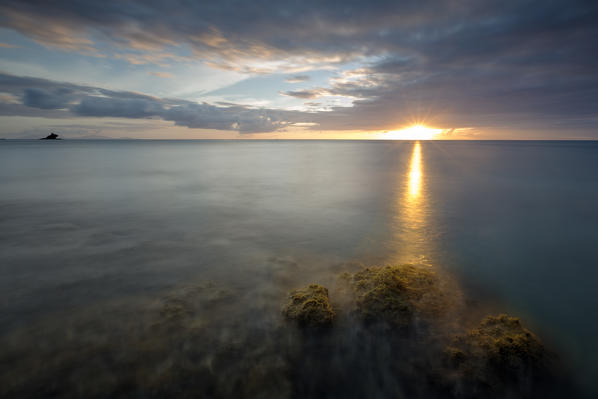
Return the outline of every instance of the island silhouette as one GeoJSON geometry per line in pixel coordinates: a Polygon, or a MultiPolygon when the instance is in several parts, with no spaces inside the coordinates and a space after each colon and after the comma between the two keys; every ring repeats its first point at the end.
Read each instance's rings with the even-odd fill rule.
{"type": "Polygon", "coordinates": [[[41,138],[41,140],[60,140],[60,138],[58,138],[58,135],[52,132],[49,135],[44,138],[41,138]]]}

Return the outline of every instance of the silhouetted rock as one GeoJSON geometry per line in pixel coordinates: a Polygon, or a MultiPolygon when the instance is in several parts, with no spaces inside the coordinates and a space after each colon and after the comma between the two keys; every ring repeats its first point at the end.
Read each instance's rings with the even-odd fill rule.
{"type": "Polygon", "coordinates": [[[283,310],[283,313],[288,319],[297,321],[302,326],[320,327],[330,325],[334,319],[335,313],[329,301],[328,290],[324,287],[316,284],[312,284],[304,288],[292,291],[289,296],[289,301],[283,310]]]}
{"type": "Polygon", "coordinates": [[[52,132],[47,136],[46,137],[41,139],[42,140],[61,140],[58,137],[58,135],[52,132]]]}

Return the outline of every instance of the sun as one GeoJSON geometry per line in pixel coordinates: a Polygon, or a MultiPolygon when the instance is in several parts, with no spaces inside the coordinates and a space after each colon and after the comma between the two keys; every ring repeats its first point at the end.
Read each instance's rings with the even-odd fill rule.
{"type": "Polygon", "coordinates": [[[381,134],[381,138],[385,139],[394,140],[430,140],[435,138],[438,134],[442,132],[442,129],[431,128],[421,124],[415,124],[399,130],[395,130],[386,132],[381,134]]]}

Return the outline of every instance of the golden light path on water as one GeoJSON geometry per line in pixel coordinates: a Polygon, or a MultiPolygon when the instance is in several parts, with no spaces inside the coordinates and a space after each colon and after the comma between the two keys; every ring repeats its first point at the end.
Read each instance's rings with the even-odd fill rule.
{"type": "Polygon", "coordinates": [[[392,261],[398,263],[412,263],[429,264],[430,244],[428,237],[428,221],[429,206],[427,202],[422,152],[422,146],[419,141],[414,143],[408,165],[407,172],[404,176],[404,183],[399,187],[397,200],[395,202],[397,218],[395,217],[394,238],[395,255],[392,261]]]}
{"type": "Polygon", "coordinates": [[[409,190],[408,193],[408,200],[413,203],[419,198],[421,190],[422,182],[421,147],[420,143],[418,141],[414,146],[411,158],[408,179],[409,190]]]}

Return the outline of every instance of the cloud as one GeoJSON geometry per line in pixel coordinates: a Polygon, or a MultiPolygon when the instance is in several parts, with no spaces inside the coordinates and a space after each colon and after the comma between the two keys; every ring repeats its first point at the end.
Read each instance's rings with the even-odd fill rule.
{"type": "MultiPolygon", "coordinates": [[[[392,38],[394,32],[413,25],[427,7],[418,7],[418,2],[373,1],[368,3],[353,1],[341,2],[308,0],[301,2],[288,1],[266,2],[257,8],[254,3],[224,0],[215,5],[208,2],[190,2],[179,0],[169,2],[133,0],[129,1],[107,0],[100,3],[65,0],[51,3],[32,0],[5,0],[0,7],[3,17],[2,24],[32,38],[43,45],[56,47],[64,50],[98,53],[99,43],[108,43],[118,48],[141,52],[156,53],[183,45],[188,46],[197,57],[223,67],[238,68],[246,64],[240,60],[290,60],[280,67],[286,68],[310,65],[336,64],[360,57],[367,53],[378,53],[386,47],[395,47],[384,38],[392,38]],[[391,32],[385,36],[384,30],[391,32]]],[[[432,11],[440,15],[452,7],[449,1],[437,4],[432,11]]],[[[249,66],[257,71],[261,66],[249,66]]]]}
{"type": "Polygon", "coordinates": [[[59,87],[53,90],[49,90],[41,88],[25,88],[23,96],[23,105],[30,107],[44,109],[62,109],[66,108],[72,100],[73,90],[63,87],[59,87]]]}
{"type": "Polygon", "coordinates": [[[274,131],[289,125],[291,122],[285,119],[285,115],[293,114],[290,112],[261,109],[253,109],[240,106],[222,107],[218,107],[208,104],[189,103],[171,107],[163,113],[163,119],[175,122],[176,125],[181,125],[193,128],[200,128],[224,130],[237,130],[243,133],[266,132],[274,131]]]}
{"type": "Polygon", "coordinates": [[[172,78],[175,76],[171,73],[162,71],[155,71],[147,73],[150,74],[150,75],[162,78],[172,78]]]}
{"type": "Polygon", "coordinates": [[[223,106],[177,99],[160,98],[132,92],[107,90],[103,88],[58,82],[42,79],[16,76],[0,73],[0,92],[6,101],[0,103],[0,115],[14,115],[48,117],[104,117],[138,119],[157,118],[172,122],[176,125],[204,129],[233,130],[242,133],[255,133],[275,131],[298,122],[308,122],[300,112],[259,108],[230,104],[223,106]],[[19,98],[23,99],[21,103],[14,103],[19,98]]]}
{"type": "Polygon", "coordinates": [[[281,95],[293,97],[303,99],[313,99],[324,96],[329,95],[329,90],[322,88],[317,88],[315,89],[309,89],[293,91],[281,91],[280,93],[281,95]]]}
{"type": "Polygon", "coordinates": [[[64,23],[59,19],[52,18],[51,14],[47,14],[43,16],[36,15],[36,13],[19,10],[18,7],[11,7],[8,3],[0,7],[4,16],[5,21],[8,21],[7,26],[12,28],[32,38],[42,44],[47,45],[65,50],[78,51],[87,54],[97,54],[98,50],[93,45],[93,41],[75,27],[64,23]]]}
{"type": "Polygon", "coordinates": [[[0,5],[1,25],[19,32],[47,46],[93,54],[109,52],[132,63],[169,64],[179,57],[250,74],[281,72],[297,74],[291,81],[310,69],[335,68],[337,75],[326,85],[309,89],[284,91],[279,94],[302,99],[312,99],[331,96],[350,99],[352,107],[327,107],[328,112],[302,114],[195,103],[184,103],[162,99],[133,100],[132,96],[77,88],[73,93],[61,95],[43,83],[22,87],[16,95],[23,99],[23,105],[11,104],[13,112],[49,112],[122,114],[164,118],[186,126],[227,126],[231,129],[276,129],[295,122],[317,122],[322,130],[361,129],[365,130],[394,129],[415,118],[424,118],[441,128],[485,127],[521,129],[576,127],[595,130],[598,105],[598,40],[598,3],[581,0],[560,1],[470,0],[423,1],[347,0],[342,2],[307,0],[299,2],[286,0],[259,3],[222,0],[217,3],[176,0],[169,2],[132,0],[128,1],[106,0],[101,3],[70,0],[47,2],[28,0],[5,0],[0,5]],[[356,68],[341,73],[340,67],[349,62],[356,68]],[[28,92],[24,89],[46,90],[28,92]]]}
{"type": "Polygon", "coordinates": [[[310,77],[307,75],[297,75],[287,78],[285,81],[289,83],[298,83],[305,82],[310,80],[310,77]]]}
{"type": "Polygon", "coordinates": [[[0,104],[21,104],[21,102],[18,97],[10,93],[1,93],[0,91],[0,104]]]}
{"type": "Polygon", "coordinates": [[[264,2],[259,8],[250,2],[222,0],[217,3],[174,0],[169,2],[138,0],[106,0],[101,3],[67,0],[49,2],[30,0],[4,0],[0,6],[2,26],[16,30],[45,45],[72,51],[98,53],[99,43],[110,44],[133,62],[151,62],[151,58],[183,46],[188,46],[195,57],[225,68],[272,71],[281,68],[333,65],[372,56],[388,56],[408,69],[410,60],[445,66],[468,65],[472,63],[488,62],[505,57],[517,63],[517,58],[553,63],[596,64],[594,53],[580,50],[596,49],[595,41],[582,39],[594,37],[597,32],[598,5],[584,0],[556,1],[509,1],[489,0],[433,1],[348,0],[343,2],[310,0],[299,2],[287,0],[264,2]],[[248,60],[263,62],[247,64],[248,60]],[[265,60],[274,64],[262,65],[265,60]]]}
{"type": "Polygon", "coordinates": [[[80,103],[72,107],[71,111],[79,116],[98,117],[111,117],[134,118],[147,118],[161,115],[164,109],[163,102],[151,99],[129,98],[99,97],[100,96],[87,96],[82,99],[80,103]]]}

